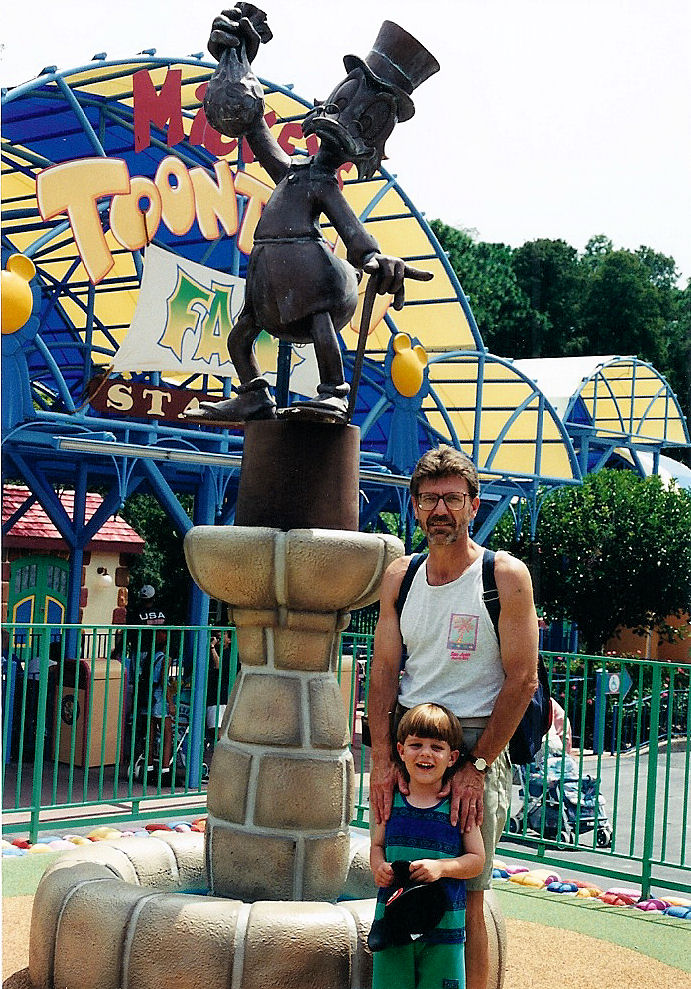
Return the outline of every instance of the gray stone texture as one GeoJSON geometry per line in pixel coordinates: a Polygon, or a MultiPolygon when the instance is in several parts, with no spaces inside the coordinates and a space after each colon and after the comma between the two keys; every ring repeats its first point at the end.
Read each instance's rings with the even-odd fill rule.
{"type": "Polygon", "coordinates": [[[30,930],[29,953],[29,973],[34,989],[53,989],[53,970],[55,943],[58,922],[64,902],[77,884],[91,882],[110,882],[113,878],[113,873],[108,866],[95,861],[76,864],[67,855],[45,870],[34,897],[30,930]]]}
{"type": "Polygon", "coordinates": [[[129,836],[125,838],[115,840],[114,847],[126,855],[136,871],[138,884],[147,886],[161,890],[178,889],[179,883],[175,854],[169,844],[152,837],[129,836]]]}
{"type": "Polygon", "coordinates": [[[267,608],[251,608],[229,607],[228,612],[229,616],[229,620],[235,624],[237,628],[255,627],[259,626],[266,627],[272,627],[278,624],[279,620],[279,612],[275,607],[267,608]]]}
{"type": "Polygon", "coordinates": [[[323,838],[304,838],[304,859],[302,900],[331,901],[336,899],[343,887],[349,864],[349,837],[346,830],[336,835],[323,838]]]}
{"type": "Polygon", "coordinates": [[[343,798],[346,776],[344,764],[340,761],[265,755],[259,768],[254,820],[255,826],[262,827],[304,830],[337,829],[343,826],[343,798]]]}
{"type": "Polygon", "coordinates": [[[335,633],[331,632],[327,633],[278,627],[273,630],[274,648],[274,663],[277,668],[284,669],[321,672],[329,670],[335,633]]]}
{"type": "Polygon", "coordinates": [[[149,896],[159,895],[116,879],[105,882],[89,883],[77,886],[72,895],[66,898],[55,936],[54,982],[56,987],[78,986],[82,989],[122,989],[122,977],[123,947],[131,913],[138,903],[149,896]]]}
{"type": "Polygon", "coordinates": [[[146,902],[138,914],[128,959],[128,987],[141,989],[210,989],[230,987],[235,949],[235,937],[238,914],[243,906],[241,902],[210,897],[201,897],[171,894],[153,898],[146,902]]]}
{"type": "Polygon", "coordinates": [[[247,666],[262,666],[267,664],[266,634],[264,626],[249,626],[237,627],[236,631],[238,648],[238,655],[241,663],[247,666]]]}
{"type": "Polygon", "coordinates": [[[251,756],[236,749],[221,737],[216,746],[212,760],[207,792],[207,806],[210,814],[221,819],[241,825],[246,817],[247,792],[251,767],[251,756]]]}
{"type": "Polygon", "coordinates": [[[347,875],[342,891],[343,895],[354,900],[367,899],[376,895],[377,890],[373,878],[369,864],[369,853],[370,847],[369,834],[361,834],[351,835],[349,851],[350,860],[347,875]]]}
{"type": "MultiPolygon", "coordinates": [[[[177,889],[198,889],[206,887],[206,870],[204,865],[203,848],[203,836],[197,832],[160,831],[155,833],[155,839],[169,846],[174,855],[178,874],[177,883],[177,889]]],[[[129,840],[125,837],[123,843],[129,840]]]]}
{"type": "Polygon", "coordinates": [[[319,529],[296,530],[288,532],[288,546],[285,559],[287,598],[290,607],[310,611],[337,611],[352,607],[362,607],[373,600],[377,600],[380,581],[389,562],[402,554],[402,544],[394,537],[380,535],[319,529]]]}
{"type": "Polygon", "coordinates": [[[310,730],[312,746],[317,749],[343,749],[349,744],[350,738],[348,724],[339,685],[334,676],[330,675],[323,677],[314,677],[309,682],[310,730]]]}
{"type": "Polygon", "coordinates": [[[209,883],[211,891],[214,895],[241,899],[250,902],[262,896],[266,899],[266,891],[273,893],[275,899],[290,900],[294,897],[295,840],[290,837],[250,834],[246,831],[209,818],[206,824],[210,878],[209,883]]]}
{"type": "Polygon", "coordinates": [[[232,526],[215,526],[205,525],[194,527],[187,532],[184,541],[184,549],[188,567],[192,576],[199,586],[213,597],[241,608],[271,608],[274,604],[273,574],[274,538],[277,531],[269,528],[232,526]]]}
{"type": "Polygon", "coordinates": [[[234,703],[232,717],[227,730],[228,739],[236,741],[275,746],[298,746],[301,742],[301,682],[299,678],[268,673],[244,675],[234,703]]]}
{"type": "Polygon", "coordinates": [[[252,905],[246,941],[242,989],[344,989],[350,985],[351,928],[341,911],[325,903],[259,903],[252,905]]]}
{"type": "MultiPolygon", "coordinates": [[[[111,876],[121,878],[127,882],[139,884],[140,880],[136,867],[118,839],[118,844],[112,841],[107,843],[98,842],[88,845],[75,846],[73,850],[67,850],[61,858],[59,862],[90,862],[99,863],[106,866],[111,876]]],[[[145,871],[145,865],[141,867],[145,871]]]]}
{"type": "Polygon", "coordinates": [[[351,959],[352,975],[351,985],[370,989],[372,983],[373,959],[367,944],[367,938],[374,919],[374,914],[376,903],[376,898],[345,900],[339,903],[338,907],[349,914],[353,919],[357,934],[357,945],[351,959]]]}
{"type": "Polygon", "coordinates": [[[283,623],[286,629],[297,631],[333,633],[341,630],[340,615],[331,611],[325,612],[299,611],[287,609],[283,623]]]}
{"type": "Polygon", "coordinates": [[[402,543],[393,536],[323,529],[293,529],[286,533],[271,528],[234,526],[196,526],[186,534],[184,544],[188,567],[197,584],[214,598],[228,602],[235,608],[266,609],[284,605],[291,609],[318,612],[341,611],[354,607],[363,607],[377,599],[381,578],[388,564],[403,553],[402,543]]]}

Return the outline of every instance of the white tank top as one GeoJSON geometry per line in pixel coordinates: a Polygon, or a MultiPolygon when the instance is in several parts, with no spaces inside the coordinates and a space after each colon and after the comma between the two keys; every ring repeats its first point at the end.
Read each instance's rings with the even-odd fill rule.
{"type": "Polygon", "coordinates": [[[439,586],[431,586],[427,581],[427,560],[416,572],[403,608],[400,623],[401,632],[408,654],[400,685],[399,703],[408,709],[420,703],[433,702],[445,705],[460,718],[490,716],[505,679],[497,637],[483,598],[482,554],[462,575],[452,582],[439,586]]]}

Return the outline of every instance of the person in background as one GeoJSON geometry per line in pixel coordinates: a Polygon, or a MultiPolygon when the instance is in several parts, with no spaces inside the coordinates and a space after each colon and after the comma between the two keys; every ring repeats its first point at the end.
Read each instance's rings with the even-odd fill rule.
{"type": "Polygon", "coordinates": [[[224,714],[230,692],[231,652],[232,637],[230,629],[226,629],[222,634],[222,639],[219,634],[212,635],[210,643],[210,657],[207,687],[207,693],[206,724],[209,729],[213,728],[217,732],[224,714]]]}
{"type": "Polygon", "coordinates": [[[161,747],[160,753],[161,757],[162,773],[169,773],[172,756],[172,713],[171,706],[175,702],[169,698],[168,689],[168,679],[169,661],[166,653],[167,633],[164,629],[158,629],[155,634],[155,650],[153,662],[153,671],[151,705],[150,710],[151,719],[150,740],[150,753],[153,739],[158,736],[161,747]]]}

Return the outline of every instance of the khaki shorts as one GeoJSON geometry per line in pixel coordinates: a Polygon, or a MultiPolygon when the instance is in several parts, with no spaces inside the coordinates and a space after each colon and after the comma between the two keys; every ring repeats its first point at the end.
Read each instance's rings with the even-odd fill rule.
{"type": "MultiPolygon", "coordinates": [[[[483,802],[483,821],[481,830],[485,851],[485,865],[482,873],[477,877],[466,880],[466,890],[471,891],[478,891],[490,888],[493,869],[494,855],[502,834],[510,808],[512,785],[512,770],[507,747],[486,771],[483,802]]],[[[471,750],[484,730],[487,718],[462,720],[463,740],[466,749],[471,750]]],[[[398,703],[392,719],[392,739],[395,739],[398,724],[406,710],[398,703]]],[[[397,753],[393,744],[393,752],[397,753]]]]}
{"type": "MultiPolygon", "coordinates": [[[[485,849],[485,865],[482,873],[477,877],[466,880],[466,889],[471,892],[490,888],[493,869],[494,853],[501,837],[510,808],[512,781],[512,770],[507,748],[505,749],[486,772],[483,805],[483,820],[481,832],[485,849]]],[[[464,726],[464,744],[471,750],[484,729],[464,726]]]]}

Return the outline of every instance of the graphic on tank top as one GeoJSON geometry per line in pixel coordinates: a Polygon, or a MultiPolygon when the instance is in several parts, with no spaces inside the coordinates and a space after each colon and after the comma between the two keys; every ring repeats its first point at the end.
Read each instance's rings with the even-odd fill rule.
{"type": "Polygon", "coordinates": [[[447,644],[450,659],[456,661],[468,661],[477,648],[479,620],[479,616],[463,614],[451,613],[447,644]]]}

